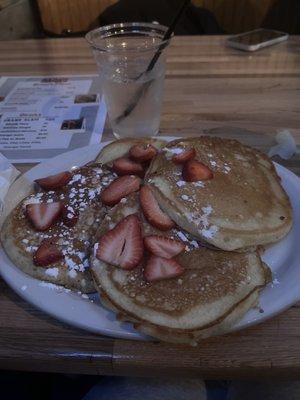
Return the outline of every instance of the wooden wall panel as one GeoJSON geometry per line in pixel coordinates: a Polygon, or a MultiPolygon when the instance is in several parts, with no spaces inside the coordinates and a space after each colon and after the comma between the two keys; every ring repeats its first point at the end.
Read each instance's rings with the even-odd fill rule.
{"type": "MultiPolygon", "coordinates": [[[[97,17],[108,6],[117,2],[116,0],[37,0],[40,10],[43,25],[45,30],[52,33],[59,34],[63,33],[64,31],[79,32],[87,31],[90,25],[97,17]]],[[[224,31],[230,33],[236,33],[254,29],[260,25],[267,12],[275,0],[193,0],[194,4],[207,8],[213,12],[224,31]]]]}
{"type": "Polygon", "coordinates": [[[276,0],[193,0],[194,4],[201,6],[213,12],[223,30],[228,33],[239,33],[254,29],[260,26],[267,12],[276,0]]]}
{"type": "Polygon", "coordinates": [[[88,30],[90,25],[104,9],[118,0],[41,0],[37,0],[44,29],[49,32],[57,34],[61,34],[65,31],[78,32],[83,32],[88,30]]]}

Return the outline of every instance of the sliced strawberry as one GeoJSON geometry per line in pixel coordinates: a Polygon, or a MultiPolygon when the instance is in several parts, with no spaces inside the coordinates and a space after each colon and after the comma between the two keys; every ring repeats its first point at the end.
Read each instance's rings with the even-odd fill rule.
{"type": "Polygon", "coordinates": [[[113,162],[113,170],[120,176],[133,174],[142,177],[144,176],[144,169],[142,165],[141,164],[134,161],[127,157],[120,157],[113,162]]]}
{"type": "Polygon", "coordinates": [[[130,148],[129,152],[130,158],[131,158],[135,161],[140,162],[147,162],[151,160],[158,152],[158,151],[155,147],[150,144],[143,145],[141,144],[139,145],[135,145],[130,148]]]}
{"type": "Polygon", "coordinates": [[[165,279],[173,278],[182,275],[184,271],[184,269],[179,263],[174,260],[160,257],[152,255],[147,261],[144,270],[144,276],[147,282],[151,282],[160,280],[165,279]]]}
{"type": "Polygon", "coordinates": [[[139,217],[133,213],[120,221],[116,226],[101,237],[98,243],[98,247],[96,253],[97,258],[112,265],[128,270],[134,269],[140,262],[143,255],[143,242],[141,232],[141,223],[139,217]]]}
{"type": "Polygon", "coordinates": [[[26,213],[27,217],[30,221],[35,229],[39,231],[44,231],[48,229],[60,216],[64,205],[60,202],[54,202],[52,203],[40,203],[28,204],[26,207],[26,213]]]}
{"type": "Polygon", "coordinates": [[[180,153],[175,155],[172,157],[172,161],[176,164],[183,164],[189,160],[194,158],[196,156],[196,152],[194,148],[191,149],[185,150],[184,150],[180,153]]]}
{"type": "Polygon", "coordinates": [[[146,249],[153,254],[157,256],[169,259],[174,257],[181,253],[186,248],[183,242],[166,237],[161,236],[157,235],[151,235],[144,238],[144,244],[146,249]]]}
{"type": "Polygon", "coordinates": [[[126,175],[116,179],[112,182],[101,192],[100,196],[101,200],[104,204],[112,206],[116,204],[124,197],[133,192],[138,191],[142,180],[138,177],[133,175],[126,175]]]}
{"type": "Polygon", "coordinates": [[[62,218],[63,222],[66,226],[71,227],[75,226],[77,222],[79,217],[78,213],[74,211],[73,207],[71,207],[67,205],[63,205],[62,212],[62,218]]]}
{"type": "Polygon", "coordinates": [[[140,204],[144,214],[149,223],[155,227],[163,231],[168,230],[174,227],[175,223],[170,219],[168,215],[163,212],[159,206],[158,202],[155,198],[149,185],[146,185],[141,188],[140,193],[140,204]]]}
{"type": "Polygon", "coordinates": [[[183,165],[182,175],[183,179],[188,182],[192,182],[202,180],[208,180],[213,178],[213,172],[205,165],[199,161],[193,159],[188,161],[183,165]]]}
{"type": "Polygon", "coordinates": [[[51,242],[51,241],[44,240],[40,245],[35,253],[33,257],[33,261],[35,265],[40,266],[47,266],[62,259],[64,257],[61,251],[57,246],[56,244],[52,243],[51,242]]]}
{"type": "Polygon", "coordinates": [[[65,171],[60,173],[43,178],[35,180],[35,182],[39,184],[39,186],[46,190],[52,190],[57,189],[62,187],[67,183],[69,182],[72,177],[72,175],[69,171],[65,171]]]}

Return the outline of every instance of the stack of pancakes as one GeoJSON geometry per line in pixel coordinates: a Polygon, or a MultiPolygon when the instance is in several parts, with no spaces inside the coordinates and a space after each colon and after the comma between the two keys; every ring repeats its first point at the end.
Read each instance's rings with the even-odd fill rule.
{"type": "Polygon", "coordinates": [[[100,165],[95,164],[74,169],[66,182],[58,187],[46,190],[36,184],[28,182],[24,179],[20,182],[16,181],[10,190],[10,201],[5,205],[5,209],[12,210],[4,221],[1,231],[1,240],[3,248],[13,263],[23,271],[35,278],[55,284],[62,285],[68,289],[89,293],[95,292],[93,280],[89,271],[89,263],[90,249],[95,233],[107,210],[105,206],[97,199],[98,193],[116,177],[110,170],[100,165]],[[67,210],[66,216],[77,219],[67,221],[56,217],[52,224],[46,229],[38,229],[33,225],[26,212],[27,207],[37,206],[45,203],[49,208],[54,204],[65,205],[67,210]],[[35,259],[39,248],[44,248],[43,254],[48,258],[50,262],[37,263],[35,259]],[[56,257],[52,250],[56,246],[64,257],[56,257]],[[19,202],[19,193],[27,195],[19,202]]]}
{"type": "MultiPolygon", "coordinates": [[[[265,155],[236,141],[205,136],[196,138],[178,139],[161,146],[160,150],[152,160],[146,172],[143,184],[150,188],[160,208],[175,224],[168,230],[162,230],[152,225],[146,210],[141,207],[140,196],[135,192],[111,209],[99,228],[96,249],[92,262],[92,273],[103,303],[118,314],[120,319],[132,322],[139,331],[168,342],[195,343],[201,338],[226,332],[252,307],[257,305],[260,291],[270,281],[271,273],[260,257],[264,245],[278,241],[289,232],[292,222],[290,203],[272,163],[265,155]],[[141,222],[141,234],[143,238],[153,235],[183,241],[185,250],[173,258],[185,271],[179,275],[165,279],[147,280],[147,266],[148,250],[144,248],[144,253],[137,267],[131,270],[123,269],[102,259],[98,249],[102,244],[101,238],[127,216],[136,214],[141,222]],[[210,172],[212,178],[190,181],[183,179],[183,164],[174,162],[174,156],[185,153],[193,149],[194,159],[201,162],[210,172]]],[[[117,157],[127,154],[132,144],[129,140],[123,140],[103,149],[98,161],[105,160],[110,165],[113,160],[114,148],[126,148],[123,154],[116,151],[117,157]]]]}

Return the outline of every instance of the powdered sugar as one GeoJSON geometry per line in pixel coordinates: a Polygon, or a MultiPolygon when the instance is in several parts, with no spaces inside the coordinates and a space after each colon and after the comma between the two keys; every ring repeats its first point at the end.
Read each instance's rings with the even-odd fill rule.
{"type": "Polygon", "coordinates": [[[176,231],[176,235],[181,241],[185,242],[186,246],[185,247],[185,251],[189,252],[191,250],[199,248],[199,243],[198,245],[197,241],[193,238],[194,237],[187,232],[182,233],[184,232],[177,230],[176,231]]]}
{"type": "Polygon", "coordinates": [[[70,278],[75,279],[77,276],[77,272],[73,269],[72,269],[67,272],[67,273],[70,278]]]}
{"type": "Polygon", "coordinates": [[[190,242],[193,247],[198,248],[199,248],[199,245],[197,241],[195,240],[193,240],[190,242]]]}
{"type": "Polygon", "coordinates": [[[176,184],[178,187],[181,187],[185,185],[187,183],[185,181],[181,180],[179,181],[177,181],[176,184]]]}
{"type": "MultiPolygon", "coordinates": [[[[22,202],[23,208],[28,204],[45,202],[50,203],[63,200],[67,207],[66,217],[71,219],[80,211],[84,211],[90,204],[94,204],[102,189],[112,181],[116,175],[108,170],[101,169],[103,168],[82,167],[75,172],[72,178],[63,189],[64,193],[57,191],[40,192],[36,194],[31,195],[22,202]]],[[[81,229],[77,232],[76,227],[69,227],[62,221],[58,221],[45,232],[37,232],[32,229],[26,229],[23,236],[20,237],[20,244],[22,243],[24,251],[33,255],[36,250],[43,239],[54,239],[63,254],[64,258],[61,262],[65,264],[66,272],[71,279],[75,279],[80,272],[84,272],[89,266],[88,253],[91,238],[88,229],[81,229]]],[[[92,217],[88,215],[84,222],[88,226],[93,224],[96,218],[99,222],[102,217],[101,203],[100,202],[98,214],[92,217]]],[[[43,271],[51,278],[57,278],[59,275],[59,269],[51,266],[43,271]]],[[[25,212],[20,218],[26,218],[25,212]]]]}
{"type": "Polygon", "coordinates": [[[93,250],[93,254],[95,258],[96,256],[99,245],[99,243],[95,243],[93,250]]]}
{"type": "Polygon", "coordinates": [[[72,178],[68,183],[68,185],[71,185],[76,182],[81,181],[83,180],[83,176],[80,174],[74,174],[72,178]]]}
{"type": "Polygon", "coordinates": [[[23,204],[22,204],[25,209],[27,205],[32,204],[36,204],[41,203],[41,200],[40,196],[31,196],[29,197],[23,201],[23,204]]]}
{"type": "Polygon", "coordinates": [[[203,207],[201,209],[205,215],[206,213],[207,217],[209,215],[212,213],[212,209],[211,205],[207,205],[209,206],[203,207]]]}
{"type": "Polygon", "coordinates": [[[231,170],[232,169],[228,166],[229,165],[225,163],[224,166],[224,173],[228,174],[231,170]]]}
{"type": "Polygon", "coordinates": [[[215,235],[218,230],[218,227],[214,225],[209,225],[208,217],[210,216],[213,210],[210,204],[209,206],[203,207],[200,209],[203,211],[203,215],[200,217],[203,227],[200,231],[203,236],[207,238],[211,238],[215,235]]]}
{"type": "Polygon", "coordinates": [[[188,240],[186,236],[185,236],[183,232],[179,231],[176,232],[177,235],[182,241],[187,242],[188,240]]]}
{"type": "Polygon", "coordinates": [[[25,249],[26,252],[31,253],[37,250],[38,248],[38,246],[31,245],[33,246],[27,246],[25,249]]]}
{"type": "Polygon", "coordinates": [[[173,155],[177,155],[183,152],[184,150],[184,149],[180,147],[168,148],[167,149],[166,147],[162,150],[166,152],[166,156],[167,158],[171,158],[173,155]]]}
{"type": "Polygon", "coordinates": [[[91,189],[88,191],[88,195],[89,199],[94,199],[96,196],[96,192],[97,194],[96,190],[91,189]]]}
{"type": "Polygon", "coordinates": [[[212,205],[208,205],[201,208],[202,213],[192,213],[187,216],[189,221],[197,225],[198,226],[198,230],[201,235],[207,238],[211,238],[217,233],[218,229],[218,227],[209,223],[209,218],[213,211],[212,205]]]}
{"type": "Polygon", "coordinates": [[[93,167],[94,173],[95,171],[97,175],[99,175],[103,173],[103,169],[98,167],[94,168],[93,167]]]}
{"type": "Polygon", "coordinates": [[[218,227],[214,225],[212,225],[208,228],[204,229],[201,230],[201,234],[205,237],[208,238],[212,238],[217,233],[218,229],[218,227]]]}
{"type": "Polygon", "coordinates": [[[197,182],[192,182],[192,185],[196,187],[204,187],[204,182],[200,181],[195,181],[197,182]]]}
{"type": "Polygon", "coordinates": [[[47,268],[45,271],[46,274],[52,277],[57,278],[59,273],[59,269],[56,267],[52,267],[54,268],[47,268]]]}
{"type": "MultiPolygon", "coordinates": [[[[74,260],[71,256],[66,254],[64,259],[66,264],[68,268],[72,270],[72,269],[77,270],[81,272],[83,272],[85,270],[86,266],[85,267],[84,263],[79,263],[75,261],[74,260]]],[[[70,251],[69,251],[69,254],[72,252],[70,251]]]]}

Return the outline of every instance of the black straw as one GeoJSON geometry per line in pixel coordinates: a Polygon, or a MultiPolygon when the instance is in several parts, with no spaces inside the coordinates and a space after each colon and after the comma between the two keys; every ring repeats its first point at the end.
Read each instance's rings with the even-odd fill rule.
{"type": "MultiPolygon", "coordinates": [[[[162,39],[163,44],[159,46],[159,47],[150,62],[145,72],[141,73],[136,79],[139,79],[143,74],[148,72],[152,70],[161,54],[162,51],[166,45],[164,42],[169,39],[172,35],[179,20],[189,4],[191,0],[184,0],[181,6],[175,16],[169,27],[165,33],[162,39]]],[[[115,123],[118,124],[124,119],[130,115],[137,105],[140,99],[144,93],[150,85],[151,81],[149,81],[139,89],[134,98],[130,103],[123,113],[115,119],[115,123]]]]}

